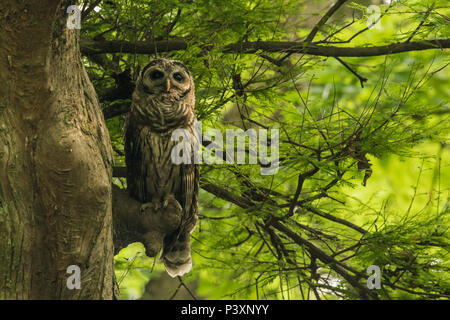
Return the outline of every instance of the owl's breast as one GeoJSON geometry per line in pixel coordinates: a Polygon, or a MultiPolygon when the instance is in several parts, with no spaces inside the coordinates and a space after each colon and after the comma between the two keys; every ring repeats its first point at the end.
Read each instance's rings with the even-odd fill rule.
{"type": "Polygon", "coordinates": [[[171,140],[171,134],[162,134],[152,131],[148,128],[143,128],[140,141],[143,145],[139,147],[142,151],[142,159],[141,163],[142,181],[141,191],[144,197],[143,201],[150,201],[154,198],[163,198],[165,195],[178,193],[181,187],[180,171],[181,167],[173,163],[171,158],[171,154],[176,142],[171,140]]]}
{"type": "Polygon", "coordinates": [[[185,101],[184,99],[179,100],[167,95],[163,95],[156,98],[154,97],[147,97],[140,99],[135,99],[132,106],[132,111],[135,115],[136,118],[139,118],[141,123],[145,123],[145,125],[150,126],[154,131],[161,132],[166,132],[171,129],[183,127],[190,125],[193,121],[195,117],[193,106],[190,105],[189,101],[185,101]]]}

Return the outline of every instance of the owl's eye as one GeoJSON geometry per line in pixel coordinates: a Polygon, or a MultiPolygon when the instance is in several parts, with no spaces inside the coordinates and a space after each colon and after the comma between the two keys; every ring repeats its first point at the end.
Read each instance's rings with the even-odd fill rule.
{"type": "Polygon", "coordinates": [[[157,70],[150,72],[150,77],[153,81],[154,80],[160,79],[164,77],[164,73],[158,70],[157,70]]]}
{"type": "Polygon", "coordinates": [[[178,72],[177,72],[173,74],[173,77],[176,81],[181,82],[185,79],[184,78],[182,74],[178,72]]]}

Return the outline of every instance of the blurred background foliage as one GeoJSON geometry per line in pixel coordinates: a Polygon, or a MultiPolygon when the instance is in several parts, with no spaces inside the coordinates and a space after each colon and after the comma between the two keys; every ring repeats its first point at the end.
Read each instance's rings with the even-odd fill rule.
{"type": "MultiPolygon", "coordinates": [[[[130,104],[134,81],[149,59],[161,56],[184,61],[196,79],[196,112],[205,132],[208,128],[229,129],[280,129],[280,168],[275,175],[260,175],[260,165],[202,164],[198,228],[193,234],[193,270],[181,279],[168,277],[157,259],[145,257],[143,244],[135,243],[122,250],[114,259],[122,299],[363,299],[371,297],[386,299],[449,299],[450,292],[448,249],[450,166],[449,134],[450,58],[447,50],[431,50],[370,57],[336,58],[296,54],[257,52],[253,54],[223,53],[229,43],[252,41],[303,41],[335,1],[267,0],[134,0],[90,1],[80,3],[84,10],[81,39],[141,41],[182,40],[189,44],[186,50],[152,54],[119,53],[85,56],[83,61],[98,93],[113,143],[116,166],[124,166],[123,139],[124,114],[130,104]],[[369,292],[366,286],[366,268],[377,264],[382,270],[382,289],[369,292]],[[271,225],[272,218],[309,243],[302,245],[285,229],[271,225]],[[335,262],[327,264],[308,244],[319,249],[335,262]],[[300,176],[305,179],[298,195],[300,176]],[[250,204],[242,207],[240,200],[250,204]]],[[[447,1],[347,1],[320,29],[312,42],[325,46],[363,47],[450,37],[450,9],[447,1]],[[374,27],[367,28],[371,15],[367,10],[369,5],[376,5],[382,17],[374,27]]],[[[117,177],[113,182],[125,189],[126,179],[117,177]]]]}

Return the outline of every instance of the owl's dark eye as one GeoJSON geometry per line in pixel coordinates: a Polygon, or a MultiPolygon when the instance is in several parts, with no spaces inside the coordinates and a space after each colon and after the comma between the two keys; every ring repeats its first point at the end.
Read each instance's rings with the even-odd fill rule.
{"type": "Polygon", "coordinates": [[[185,79],[184,78],[182,74],[178,72],[177,72],[173,74],[173,77],[176,81],[181,82],[185,79]]]}
{"type": "Polygon", "coordinates": [[[153,81],[154,80],[160,79],[164,77],[164,73],[158,70],[155,70],[150,73],[150,77],[153,81]]]}

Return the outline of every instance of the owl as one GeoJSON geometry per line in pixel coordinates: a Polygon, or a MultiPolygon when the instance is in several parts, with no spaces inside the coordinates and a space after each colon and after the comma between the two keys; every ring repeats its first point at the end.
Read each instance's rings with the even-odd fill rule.
{"type": "Polygon", "coordinates": [[[185,148],[182,152],[194,153],[198,137],[195,128],[196,116],[194,110],[195,100],[194,83],[188,68],[181,62],[162,58],[151,61],[144,67],[137,80],[135,89],[132,96],[132,106],[125,123],[125,155],[127,170],[127,188],[130,196],[135,199],[152,207],[154,213],[162,213],[167,216],[180,212],[181,219],[177,220],[173,231],[163,234],[160,247],[156,243],[158,239],[147,239],[146,250],[148,255],[155,256],[162,246],[161,259],[165,266],[167,272],[173,277],[182,275],[190,271],[192,264],[190,248],[190,234],[195,228],[197,221],[199,181],[199,165],[195,164],[192,157],[190,163],[177,164],[173,158],[173,150],[179,142],[172,138],[173,130],[184,129],[186,142],[192,148],[185,148]]]}

